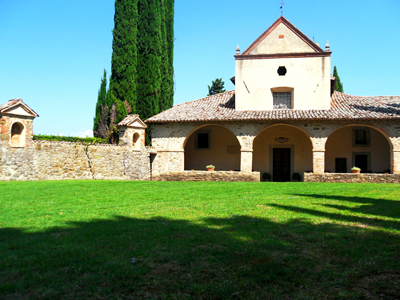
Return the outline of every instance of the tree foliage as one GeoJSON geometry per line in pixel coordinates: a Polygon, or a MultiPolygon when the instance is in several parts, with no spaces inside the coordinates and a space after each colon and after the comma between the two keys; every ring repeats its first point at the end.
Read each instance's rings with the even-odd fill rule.
{"type": "MultiPolygon", "coordinates": [[[[129,113],[138,114],[144,120],[173,106],[173,50],[174,32],[173,28],[174,18],[174,0],[115,0],[115,8],[113,38],[113,50],[112,54],[110,86],[105,99],[108,108],[107,116],[101,114],[107,110],[96,107],[96,113],[95,124],[108,124],[102,129],[107,129],[112,137],[115,125],[129,113]],[[111,115],[113,104],[115,109],[115,119],[111,115]]],[[[150,143],[150,133],[149,126],[146,136],[146,144],[150,143]]],[[[98,125],[93,126],[99,134],[98,125]]]]}
{"type": "Polygon", "coordinates": [[[101,83],[100,88],[98,94],[98,99],[97,99],[95,115],[93,129],[95,132],[98,128],[98,124],[100,120],[101,116],[101,107],[105,105],[106,104],[107,84],[106,70],[104,70],[103,78],[101,79],[101,83]]]}
{"type": "Polygon", "coordinates": [[[211,87],[208,84],[208,89],[209,91],[207,96],[210,96],[221,93],[226,91],[224,88],[224,81],[222,81],[222,78],[218,78],[213,81],[211,87]]]}
{"type": "Polygon", "coordinates": [[[334,89],[335,91],[344,92],[343,85],[341,82],[340,78],[338,74],[336,66],[334,66],[334,70],[333,75],[336,79],[335,87],[334,89]]]}

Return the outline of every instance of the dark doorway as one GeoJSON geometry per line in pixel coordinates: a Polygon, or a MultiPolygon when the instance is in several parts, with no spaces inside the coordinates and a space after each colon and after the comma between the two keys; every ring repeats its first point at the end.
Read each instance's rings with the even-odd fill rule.
{"type": "Polygon", "coordinates": [[[273,181],[278,182],[285,182],[290,181],[290,168],[291,164],[290,160],[291,156],[291,149],[289,148],[273,148],[273,181]]]}
{"type": "Polygon", "coordinates": [[[355,166],[361,169],[361,172],[366,173],[364,172],[368,172],[368,155],[366,154],[356,154],[354,158],[355,158],[355,166]]]}
{"type": "Polygon", "coordinates": [[[347,159],[345,158],[335,158],[335,173],[346,173],[347,171],[347,159]]]}

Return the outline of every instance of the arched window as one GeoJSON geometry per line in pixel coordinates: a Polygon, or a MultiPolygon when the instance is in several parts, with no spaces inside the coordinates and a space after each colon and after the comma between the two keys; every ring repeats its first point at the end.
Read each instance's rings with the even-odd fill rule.
{"type": "Polygon", "coordinates": [[[22,147],[24,146],[23,133],[24,127],[21,123],[17,122],[13,124],[11,130],[11,147],[22,147]]]}

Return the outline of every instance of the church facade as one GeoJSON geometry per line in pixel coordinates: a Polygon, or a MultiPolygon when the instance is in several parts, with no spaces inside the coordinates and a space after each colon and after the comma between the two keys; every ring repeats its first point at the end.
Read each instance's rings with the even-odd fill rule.
{"type": "Polygon", "coordinates": [[[152,158],[152,175],[161,178],[170,174],[184,174],[195,171],[204,171],[207,165],[215,165],[215,170],[248,174],[259,172],[261,179],[270,176],[272,181],[291,181],[294,173],[303,174],[350,173],[353,166],[359,167],[362,173],[383,173],[400,174],[400,96],[355,96],[333,91],[335,80],[331,75],[331,53],[329,44],[323,49],[306,36],[285,18],[280,16],[257,40],[241,53],[237,47],[235,58],[235,90],[180,104],[146,120],[152,129],[152,145],[157,154],[152,158]]]}

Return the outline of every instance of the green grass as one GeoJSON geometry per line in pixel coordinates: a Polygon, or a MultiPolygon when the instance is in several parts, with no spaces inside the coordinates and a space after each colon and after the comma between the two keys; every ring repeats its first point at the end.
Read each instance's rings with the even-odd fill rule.
{"type": "Polygon", "coordinates": [[[262,183],[170,182],[77,181],[0,182],[0,299],[400,299],[400,185],[392,184],[262,183]]]}

